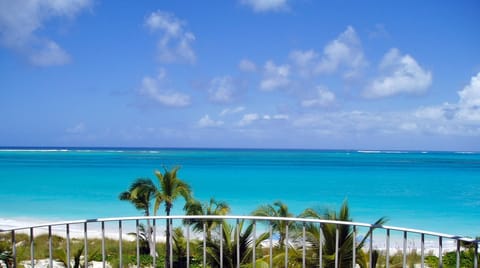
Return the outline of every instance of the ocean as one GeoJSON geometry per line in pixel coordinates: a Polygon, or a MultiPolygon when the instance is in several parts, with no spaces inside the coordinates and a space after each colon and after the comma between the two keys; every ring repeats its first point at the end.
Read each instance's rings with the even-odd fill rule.
{"type": "MultiPolygon", "coordinates": [[[[129,203],[118,199],[119,193],[126,190],[132,181],[141,177],[155,178],[154,171],[180,166],[179,177],[191,185],[195,198],[206,202],[212,197],[231,205],[231,215],[248,215],[260,205],[269,204],[279,200],[287,204],[292,214],[299,215],[305,208],[324,209],[338,209],[344,200],[348,201],[353,221],[371,223],[383,216],[389,218],[388,225],[468,236],[480,236],[480,153],[470,152],[349,151],[221,149],[95,148],[79,148],[7,149],[0,149],[0,221],[19,219],[56,221],[124,216],[134,216],[142,214],[129,203]]],[[[174,204],[173,214],[182,214],[183,202],[180,200],[174,204]]],[[[165,212],[160,208],[159,216],[165,212]]]]}

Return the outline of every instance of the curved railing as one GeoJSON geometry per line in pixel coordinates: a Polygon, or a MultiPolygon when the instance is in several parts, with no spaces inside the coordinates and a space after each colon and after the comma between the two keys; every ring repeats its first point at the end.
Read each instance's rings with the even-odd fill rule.
{"type": "Polygon", "coordinates": [[[1,239],[11,246],[11,266],[16,267],[20,264],[18,258],[19,247],[29,248],[29,260],[21,262],[24,267],[40,266],[35,255],[36,237],[46,235],[48,243],[48,267],[52,267],[55,260],[53,242],[55,236],[62,236],[66,244],[66,267],[72,267],[72,241],[83,241],[83,263],[92,266],[89,260],[89,238],[95,238],[101,242],[101,267],[108,267],[106,239],[111,238],[118,242],[119,267],[127,266],[123,258],[125,241],[135,242],[136,267],[141,267],[140,241],[147,235],[141,232],[141,224],[148,222],[151,231],[147,238],[152,242],[150,248],[153,247],[152,264],[155,268],[158,264],[158,258],[163,257],[165,261],[165,267],[191,267],[193,251],[201,252],[197,266],[210,267],[207,258],[207,252],[210,256],[214,251],[209,249],[215,241],[218,245],[217,265],[221,267],[228,266],[223,259],[227,257],[226,240],[236,243],[228,254],[234,254],[234,267],[249,265],[253,268],[260,263],[273,267],[335,267],[356,267],[360,254],[364,257],[367,267],[374,267],[379,254],[384,258],[384,267],[392,267],[390,259],[394,254],[402,255],[401,266],[407,268],[407,254],[420,250],[419,267],[426,267],[426,256],[437,256],[438,266],[443,267],[443,256],[446,251],[455,252],[455,267],[460,268],[462,252],[468,249],[473,253],[473,267],[478,268],[478,248],[480,241],[470,238],[434,232],[390,226],[361,223],[315,219],[247,216],[206,216],[163,216],[104,218],[60,222],[21,227],[0,229],[1,239]],[[172,246],[168,252],[159,252],[157,247],[168,240],[171,246],[175,243],[172,230],[174,226],[181,227],[186,242],[184,256],[175,256],[172,246]],[[241,226],[242,222],[248,222],[253,230],[247,239],[250,250],[247,256],[252,260],[245,264],[245,248],[240,244],[241,226]],[[27,234],[29,244],[18,243],[17,238],[18,234],[27,234]],[[208,237],[209,227],[212,222],[217,223],[213,237],[208,237]],[[200,223],[204,230],[196,231],[191,227],[193,223],[200,223]],[[223,229],[227,226],[231,226],[230,238],[226,237],[223,229]],[[327,225],[334,235],[326,236],[325,232],[327,225]],[[285,238],[283,245],[279,244],[280,232],[285,238]],[[317,228],[318,236],[314,238],[311,230],[317,228]],[[177,260],[181,257],[186,261],[181,263],[175,262],[174,256],[177,260]],[[166,226],[170,228],[169,237],[165,236],[166,226]],[[202,248],[192,249],[194,242],[202,248]],[[335,246],[328,251],[327,244],[335,246]],[[280,223],[284,223],[284,228],[279,230],[280,223]],[[274,260],[273,249],[278,253],[274,260]],[[349,236],[351,245],[346,242],[349,236]]]}

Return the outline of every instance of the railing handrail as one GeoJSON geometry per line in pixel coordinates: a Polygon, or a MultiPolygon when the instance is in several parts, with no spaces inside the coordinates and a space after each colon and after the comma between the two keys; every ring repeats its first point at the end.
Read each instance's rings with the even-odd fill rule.
{"type": "Polygon", "coordinates": [[[226,215],[180,215],[158,216],[138,216],[116,217],[89,219],[44,223],[27,226],[16,227],[0,229],[0,233],[5,232],[33,229],[57,226],[89,223],[102,222],[124,221],[143,220],[153,220],[170,219],[174,220],[185,219],[214,220],[233,220],[237,219],[242,220],[267,221],[286,221],[310,223],[345,225],[363,227],[377,229],[383,229],[395,231],[421,234],[439,237],[473,243],[479,243],[480,240],[473,238],[436,232],[416,229],[384,225],[379,225],[350,221],[343,221],[320,219],[307,218],[287,217],[250,216],[226,215]]]}

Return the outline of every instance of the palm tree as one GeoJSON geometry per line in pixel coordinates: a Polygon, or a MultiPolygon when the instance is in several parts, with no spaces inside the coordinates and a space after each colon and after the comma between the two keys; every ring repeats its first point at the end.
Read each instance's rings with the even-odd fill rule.
{"type": "MultiPolygon", "coordinates": [[[[209,202],[203,204],[199,201],[194,199],[189,199],[185,205],[184,209],[187,215],[227,215],[230,211],[229,205],[225,202],[217,201],[212,197],[209,202]]],[[[184,223],[192,225],[194,230],[198,232],[203,232],[203,223],[207,224],[206,225],[206,233],[207,239],[211,239],[211,233],[212,229],[216,227],[219,221],[211,220],[185,220],[184,223]]]]}
{"type": "MultiPolygon", "coordinates": [[[[336,237],[337,228],[339,233],[338,238],[338,267],[352,267],[353,251],[353,244],[357,237],[354,236],[353,227],[349,225],[323,224],[319,228],[318,224],[308,223],[306,226],[307,241],[312,245],[313,252],[318,252],[319,247],[322,246],[324,262],[326,268],[334,267],[335,261],[336,237]],[[322,233],[323,237],[323,245],[320,244],[319,238],[322,233]]],[[[306,209],[301,216],[308,218],[322,219],[340,221],[352,221],[349,213],[348,202],[344,201],[338,213],[332,210],[326,210],[323,214],[311,209],[306,209]]],[[[365,242],[372,233],[373,229],[370,229],[359,243],[356,244],[356,257],[355,262],[363,268],[367,266],[366,256],[361,249],[364,245],[365,242]]],[[[387,221],[386,218],[382,217],[374,223],[374,226],[378,226],[383,224],[387,221]]]]}
{"type": "MultiPolygon", "coordinates": [[[[288,206],[280,201],[276,201],[273,205],[265,205],[261,206],[251,213],[255,216],[278,217],[293,217],[293,214],[288,211],[288,206]]],[[[279,239],[278,244],[280,248],[283,248],[286,237],[286,226],[292,226],[291,222],[287,221],[281,221],[277,220],[271,222],[273,231],[279,232],[279,239]]]]}
{"type": "Polygon", "coordinates": [[[174,267],[186,267],[187,245],[187,240],[183,234],[183,231],[181,227],[177,227],[173,229],[173,236],[172,234],[173,246],[172,244],[173,255],[177,257],[176,263],[175,261],[174,263],[174,267]]]}
{"type": "Polygon", "coordinates": [[[123,201],[128,201],[132,203],[137,210],[143,211],[144,216],[150,216],[150,203],[154,196],[156,188],[151,179],[147,178],[138,178],[131,184],[128,190],[123,192],[119,194],[119,199],[123,201]]]}
{"type": "MultiPolygon", "coordinates": [[[[150,216],[150,210],[151,206],[150,204],[157,191],[157,188],[151,179],[147,178],[138,178],[131,184],[128,190],[123,192],[119,194],[119,199],[123,201],[128,201],[132,203],[137,210],[143,211],[144,216],[150,216]]],[[[147,219],[147,229],[145,232],[150,254],[152,257],[157,254],[154,251],[153,238],[152,240],[153,229],[150,223],[150,219],[147,219]]]]}
{"type": "MultiPolygon", "coordinates": [[[[222,251],[223,267],[229,268],[230,267],[236,267],[237,259],[238,257],[240,265],[247,265],[252,263],[253,250],[256,250],[260,243],[267,239],[269,235],[268,233],[261,234],[255,239],[255,243],[253,243],[254,226],[253,222],[249,224],[243,232],[244,220],[240,220],[236,227],[232,226],[225,221],[221,224],[222,243],[219,238],[214,238],[210,240],[207,240],[207,258],[211,267],[220,267],[221,262],[220,257],[220,244],[222,244],[222,251]],[[237,242],[239,249],[240,255],[237,257],[237,242]],[[237,238],[237,231],[238,233],[238,241],[237,238]]],[[[258,259],[256,262],[257,267],[268,267],[268,264],[262,259],[258,259]]]]}
{"type": "MultiPolygon", "coordinates": [[[[139,245],[139,250],[141,255],[150,253],[150,246],[149,235],[147,231],[145,226],[143,224],[139,224],[138,228],[139,232],[138,231],[139,245]]],[[[136,238],[137,234],[138,233],[134,232],[129,232],[128,235],[135,236],[136,238]]]]}
{"type": "MultiPolygon", "coordinates": [[[[156,189],[155,196],[154,210],[155,214],[156,214],[162,202],[165,204],[165,208],[166,216],[170,216],[170,213],[173,206],[173,202],[179,197],[183,197],[186,201],[190,199],[191,195],[191,190],[189,185],[177,177],[177,173],[180,167],[175,167],[169,171],[165,167],[163,175],[159,170],[155,171],[155,174],[158,180],[160,187],[156,189]]],[[[167,266],[170,262],[170,258],[169,254],[171,246],[170,235],[170,230],[171,220],[167,219],[166,222],[166,256],[165,258],[167,266]]]]}

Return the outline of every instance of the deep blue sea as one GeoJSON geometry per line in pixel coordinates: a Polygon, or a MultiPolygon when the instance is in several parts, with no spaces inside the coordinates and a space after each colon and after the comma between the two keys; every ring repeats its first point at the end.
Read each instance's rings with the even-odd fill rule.
{"type": "MultiPolygon", "coordinates": [[[[105,148],[98,149],[72,148],[68,149],[0,149],[0,219],[30,218],[34,219],[59,220],[141,215],[129,203],[118,200],[119,192],[126,190],[134,179],[145,176],[155,179],[154,170],[181,166],[178,176],[190,184],[197,199],[207,201],[211,197],[229,203],[232,209],[231,214],[246,215],[259,206],[280,200],[287,204],[294,214],[298,214],[308,207],[319,209],[338,208],[346,198],[349,202],[353,220],[370,223],[383,216],[389,217],[389,225],[471,236],[480,236],[480,153],[456,152],[408,152],[362,151],[209,149],[136,149],[105,148]]],[[[174,203],[174,214],[182,214],[183,202],[174,203]]]]}

